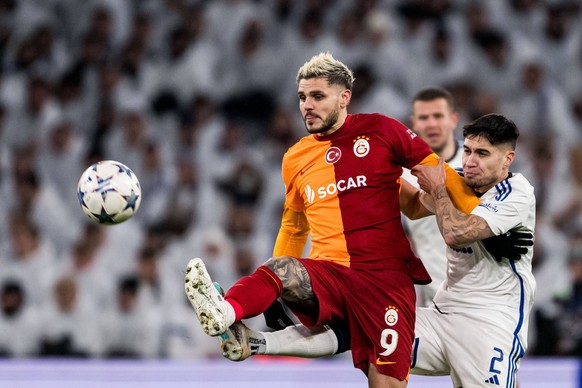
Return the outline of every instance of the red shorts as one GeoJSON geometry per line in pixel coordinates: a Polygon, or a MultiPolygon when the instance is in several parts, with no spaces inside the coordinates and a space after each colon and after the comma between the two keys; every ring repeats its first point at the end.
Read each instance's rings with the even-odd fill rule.
{"type": "Polygon", "coordinates": [[[338,322],[348,323],[351,336],[351,348],[354,366],[360,369],[367,375],[369,364],[373,364],[381,374],[391,376],[401,380],[407,379],[410,368],[411,353],[414,336],[416,296],[412,278],[403,272],[391,270],[355,270],[329,261],[305,259],[300,259],[309,273],[313,290],[319,302],[319,315],[315,317],[294,312],[302,323],[308,326],[318,326],[331,324],[338,322]]]}

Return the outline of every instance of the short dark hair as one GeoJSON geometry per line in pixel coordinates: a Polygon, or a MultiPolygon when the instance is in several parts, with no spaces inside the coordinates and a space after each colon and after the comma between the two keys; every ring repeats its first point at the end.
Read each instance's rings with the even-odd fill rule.
{"type": "Polygon", "coordinates": [[[430,86],[422,89],[415,94],[412,100],[413,103],[417,101],[425,101],[423,102],[431,101],[442,98],[445,99],[451,111],[455,111],[455,106],[453,97],[451,93],[446,89],[442,87],[436,86],[430,86]]]}
{"type": "Polygon", "coordinates": [[[511,120],[500,114],[491,113],[481,116],[472,122],[463,126],[463,137],[465,138],[482,137],[488,140],[492,145],[507,143],[511,144],[512,149],[515,150],[519,135],[519,131],[515,123],[511,120]]]}

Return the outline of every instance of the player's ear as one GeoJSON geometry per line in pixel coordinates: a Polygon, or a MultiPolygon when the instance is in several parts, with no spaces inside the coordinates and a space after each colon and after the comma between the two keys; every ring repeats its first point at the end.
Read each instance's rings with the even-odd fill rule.
{"type": "Polygon", "coordinates": [[[456,112],[452,112],[451,117],[451,121],[452,121],[454,125],[454,129],[456,128],[459,121],[459,116],[458,112],[454,111],[456,112]]]}
{"type": "Polygon", "coordinates": [[[349,105],[350,101],[351,101],[352,91],[348,89],[344,89],[341,94],[340,99],[340,108],[344,109],[345,108],[349,105]]]}
{"type": "Polygon", "coordinates": [[[515,151],[511,150],[510,150],[506,152],[504,166],[505,168],[509,168],[511,164],[512,164],[515,157],[515,151]]]}

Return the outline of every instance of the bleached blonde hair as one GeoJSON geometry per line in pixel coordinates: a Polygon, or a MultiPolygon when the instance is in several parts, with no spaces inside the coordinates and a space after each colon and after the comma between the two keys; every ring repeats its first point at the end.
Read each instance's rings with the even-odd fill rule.
{"type": "Polygon", "coordinates": [[[325,52],[314,56],[299,69],[296,79],[297,83],[303,79],[322,78],[327,80],[328,84],[333,85],[340,85],[351,91],[354,80],[353,72],[343,63],[333,57],[331,53],[325,52]]]}

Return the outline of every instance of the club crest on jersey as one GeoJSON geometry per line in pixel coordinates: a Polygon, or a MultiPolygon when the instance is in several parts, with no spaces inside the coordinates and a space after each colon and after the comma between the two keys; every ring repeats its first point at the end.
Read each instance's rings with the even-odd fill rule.
{"type": "Polygon", "coordinates": [[[386,309],[385,318],[384,316],[385,321],[388,326],[393,326],[397,323],[398,319],[398,310],[396,307],[392,306],[388,306],[386,309]]]}
{"type": "Polygon", "coordinates": [[[367,155],[369,153],[370,149],[369,138],[364,136],[359,136],[354,140],[354,144],[353,151],[356,157],[363,157],[367,155]]]}
{"type": "Polygon", "coordinates": [[[333,146],[335,147],[330,147],[327,151],[325,155],[325,159],[326,163],[331,164],[335,164],[341,157],[341,150],[337,147],[333,146]]]}

